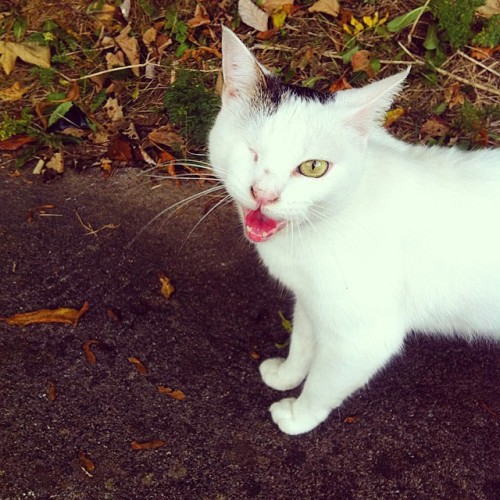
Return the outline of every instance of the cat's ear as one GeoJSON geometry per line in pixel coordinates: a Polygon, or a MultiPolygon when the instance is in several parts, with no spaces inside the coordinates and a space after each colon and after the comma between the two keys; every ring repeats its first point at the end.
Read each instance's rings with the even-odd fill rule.
{"type": "Polygon", "coordinates": [[[240,39],[228,28],[222,25],[222,53],[223,57],[222,61],[224,82],[224,86],[222,95],[223,101],[238,97],[251,97],[254,93],[257,87],[265,83],[265,75],[268,71],[261,66],[240,39]]]}
{"type": "Polygon", "coordinates": [[[336,102],[347,106],[351,111],[347,119],[348,124],[354,127],[363,135],[367,135],[369,131],[372,127],[380,122],[391,105],[394,98],[400,91],[406,78],[412,68],[408,67],[405,71],[396,74],[358,89],[350,89],[339,92],[336,99],[336,102]]]}

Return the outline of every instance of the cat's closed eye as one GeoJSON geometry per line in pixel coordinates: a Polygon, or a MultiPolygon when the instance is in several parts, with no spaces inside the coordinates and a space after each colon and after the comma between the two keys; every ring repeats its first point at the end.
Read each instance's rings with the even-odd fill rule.
{"type": "Polygon", "coordinates": [[[297,172],[307,177],[319,178],[326,174],[330,166],[329,162],[325,160],[308,160],[301,163],[297,168],[297,172]]]}

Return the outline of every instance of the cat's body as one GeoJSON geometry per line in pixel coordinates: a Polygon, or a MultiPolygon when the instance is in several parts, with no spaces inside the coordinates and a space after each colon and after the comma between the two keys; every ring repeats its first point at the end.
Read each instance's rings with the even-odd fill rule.
{"type": "Polygon", "coordinates": [[[291,389],[306,380],[299,399],[286,398],[270,406],[273,419],[284,432],[297,434],[311,430],[348,396],[361,387],[401,349],[406,333],[414,331],[500,338],[500,151],[487,150],[469,153],[449,148],[427,148],[403,143],[388,135],[378,122],[407,74],[400,74],[362,88],[339,92],[336,96],[324,96],[283,86],[256,62],[234,34],[225,29],[223,37],[223,62],[225,82],[223,106],[210,137],[211,160],[214,170],[238,205],[246,232],[270,273],[294,293],[296,300],[292,338],[288,360],[270,359],[260,365],[264,383],[278,390],[291,389]]]}

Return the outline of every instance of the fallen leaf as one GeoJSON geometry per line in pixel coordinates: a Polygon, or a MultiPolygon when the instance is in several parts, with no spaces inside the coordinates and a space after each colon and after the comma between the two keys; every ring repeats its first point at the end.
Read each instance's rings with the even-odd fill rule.
{"type": "Polygon", "coordinates": [[[109,308],[106,310],[106,314],[109,319],[116,322],[120,322],[121,320],[121,316],[120,312],[112,308],[109,308]]]}
{"type": "Polygon", "coordinates": [[[359,416],[357,415],[353,415],[351,416],[347,416],[344,420],[343,422],[348,424],[352,424],[358,421],[359,420],[359,416]]]}
{"type": "Polygon", "coordinates": [[[375,76],[375,72],[371,64],[370,57],[370,52],[366,50],[359,50],[352,56],[351,63],[352,68],[354,72],[362,71],[366,72],[369,78],[373,78],[375,76]]]}
{"type": "Polygon", "coordinates": [[[35,43],[25,42],[27,43],[8,42],[0,41],[0,63],[8,76],[13,71],[17,58],[20,58],[24,62],[44,68],[50,68],[50,48],[47,46],[42,46],[35,43]]]}
{"type": "Polygon", "coordinates": [[[179,400],[184,400],[186,396],[185,395],[181,390],[177,389],[175,390],[169,387],[161,385],[159,385],[158,388],[159,392],[163,394],[167,394],[168,395],[174,399],[179,400]]]}
{"type": "Polygon", "coordinates": [[[96,340],[89,340],[82,345],[83,350],[85,354],[85,356],[87,360],[90,364],[95,365],[97,360],[95,355],[91,348],[92,345],[96,345],[100,342],[96,340]]]}
{"type": "Polygon", "coordinates": [[[238,12],[240,16],[242,21],[249,26],[259,31],[266,31],[268,28],[268,14],[255,5],[251,0],[238,0],[238,12]]]}
{"type": "Polygon", "coordinates": [[[136,357],[132,356],[128,358],[128,361],[134,365],[139,373],[144,376],[147,375],[148,371],[144,364],[136,357]]]}
{"type": "Polygon", "coordinates": [[[465,95],[461,91],[461,86],[459,82],[455,82],[444,89],[444,99],[447,104],[449,109],[451,109],[456,106],[463,105],[465,101],[465,95]]]}
{"type": "Polygon", "coordinates": [[[261,357],[259,353],[255,351],[251,351],[250,353],[250,357],[255,360],[261,359],[259,358],[261,357]]]}
{"type": "Polygon", "coordinates": [[[447,133],[449,131],[449,127],[447,123],[442,119],[438,117],[433,117],[429,119],[422,125],[421,130],[422,133],[433,137],[444,137],[447,133]]]}
{"type": "Polygon", "coordinates": [[[156,42],[158,34],[158,31],[153,27],[151,27],[145,31],[142,36],[142,38],[144,45],[149,49],[153,48],[151,46],[156,42]]]}
{"type": "Polygon", "coordinates": [[[104,107],[104,108],[109,118],[114,122],[119,121],[124,119],[123,111],[116,98],[109,97],[104,107]]]}
{"type": "Polygon", "coordinates": [[[165,274],[160,273],[159,277],[161,284],[161,294],[168,300],[174,292],[175,288],[170,279],[164,275],[165,274]]]}
{"type": "Polygon", "coordinates": [[[347,89],[351,89],[352,87],[345,77],[341,77],[331,84],[328,89],[328,92],[334,93],[338,91],[346,90],[347,89]]]}
{"type": "Polygon", "coordinates": [[[96,0],[90,4],[87,8],[86,13],[89,14],[94,15],[96,19],[102,24],[107,24],[113,21],[116,7],[113,5],[107,4],[100,0],[96,0]]]}
{"type": "Polygon", "coordinates": [[[81,317],[89,308],[88,302],[85,302],[80,310],[69,308],[47,309],[43,309],[31,312],[15,314],[15,315],[8,317],[0,317],[0,321],[5,321],[8,325],[15,326],[26,326],[31,324],[46,323],[64,323],[76,326],[81,317]]]}
{"type": "Polygon", "coordinates": [[[124,55],[122,51],[115,52],[117,53],[108,52],[105,57],[106,61],[107,69],[110,70],[114,68],[117,68],[125,66],[124,55]]]}
{"type": "Polygon", "coordinates": [[[30,90],[31,86],[25,87],[21,86],[20,82],[16,81],[12,86],[5,89],[0,90],[0,100],[7,102],[14,102],[21,99],[24,95],[26,93],[30,90]]]}
{"type": "Polygon", "coordinates": [[[164,446],[166,444],[164,440],[151,440],[153,441],[143,442],[131,441],[131,448],[134,450],[148,450],[160,448],[164,446]]]}
{"type": "Polygon", "coordinates": [[[401,117],[406,113],[404,112],[406,112],[404,108],[395,108],[395,109],[388,111],[385,116],[384,127],[387,128],[389,127],[401,117]]]}
{"type": "Polygon", "coordinates": [[[284,8],[290,10],[286,7],[294,5],[294,0],[264,0],[260,3],[263,10],[270,14],[284,8]]]}
{"type": "Polygon", "coordinates": [[[112,160],[127,162],[131,160],[132,156],[132,151],[131,146],[129,141],[124,138],[121,134],[117,134],[111,138],[108,148],[107,153],[106,153],[109,159],[112,160]]]}
{"type": "Polygon", "coordinates": [[[211,21],[207,12],[205,8],[202,4],[198,3],[197,4],[195,9],[195,13],[193,18],[187,21],[187,25],[191,28],[195,28],[204,25],[209,24],[211,21]]]}
{"type": "Polygon", "coordinates": [[[309,12],[317,12],[327,14],[337,18],[340,8],[338,0],[319,0],[309,7],[309,12]]]}
{"type": "Polygon", "coordinates": [[[183,138],[168,125],[162,126],[150,132],[147,137],[151,143],[157,144],[161,144],[166,146],[173,147],[184,144],[183,138]]]}
{"type": "Polygon", "coordinates": [[[63,159],[62,152],[56,152],[52,157],[46,164],[47,168],[51,169],[60,174],[63,173],[64,169],[64,163],[63,159]]]}
{"type": "Polygon", "coordinates": [[[479,7],[476,11],[478,14],[484,17],[489,18],[495,15],[500,15],[500,0],[486,0],[483,6],[479,7]]]}
{"type": "Polygon", "coordinates": [[[9,137],[11,138],[1,141],[0,142],[0,150],[9,151],[15,151],[27,144],[35,141],[34,138],[24,134],[19,134],[9,137]]]}
{"type": "Polygon", "coordinates": [[[479,47],[471,47],[471,51],[470,55],[474,58],[480,60],[488,59],[494,55],[495,53],[500,51],[500,45],[497,46],[493,48],[479,47]]]}
{"type": "Polygon", "coordinates": [[[138,41],[134,38],[130,37],[129,34],[132,28],[130,24],[125,27],[115,39],[120,48],[122,49],[130,63],[133,67],[131,68],[134,75],[138,77],[140,74],[140,70],[138,66],[136,66],[140,64],[140,53],[138,41]]]}
{"type": "Polygon", "coordinates": [[[36,207],[30,208],[28,209],[27,216],[27,221],[30,223],[34,222],[34,217],[35,213],[41,214],[45,214],[47,210],[54,209],[56,205],[50,204],[43,204],[45,205],[40,205],[36,207]]]}
{"type": "MultiPolygon", "coordinates": [[[[273,29],[261,32],[260,32],[256,35],[256,39],[263,41],[268,40],[274,36],[278,33],[278,30],[273,28],[273,29]]],[[[222,92],[218,92],[219,96],[222,92]]]]}
{"type": "Polygon", "coordinates": [[[48,384],[49,388],[48,389],[48,396],[50,401],[55,401],[55,400],[57,396],[55,383],[51,381],[49,381],[48,384]]]}
{"type": "Polygon", "coordinates": [[[81,450],[79,452],[79,459],[80,465],[89,473],[95,470],[95,466],[92,460],[81,450]]]}

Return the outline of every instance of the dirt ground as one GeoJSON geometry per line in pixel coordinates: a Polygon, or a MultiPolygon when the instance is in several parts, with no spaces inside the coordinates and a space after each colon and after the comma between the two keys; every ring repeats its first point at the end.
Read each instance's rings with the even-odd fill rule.
{"type": "Polygon", "coordinates": [[[0,323],[0,498],[7,499],[283,499],[497,499],[500,489],[499,441],[500,359],[498,347],[411,336],[404,352],[365,389],[356,394],[315,431],[295,438],[282,434],[271,421],[267,407],[282,395],[264,386],[257,371],[260,360],[285,353],[275,345],[287,339],[277,312],[291,313],[291,298],[267,277],[250,245],[243,240],[236,218],[229,207],[212,216],[185,239],[205,210],[203,200],[140,231],[160,210],[201,188],[195,185],[154,184],[133,170],[120,170],[106,182],[96,171],[70,172],[48,183],[28,174],[13,179],[0,166],[0,317],[43,308],[91,306],[77,325],[43,324],[21,328],[0,323]],[[159,272],[171,278],[176,288],[168,303],[160,293],[159,272]],[[158,391],[159,384],[183,391],[185,400],[177,400],[158,391]],[[165,441],[158,449],[133,450],[131,442],[165,441]],[[99,341],[91,346],[97,363],[87,361],[82,345],[90,340],[99,341]],[[143,376],[127,358],[137,356],[148,370],[143,376]],[[43,214],[28,210],[47,204],[55,205],[43,214]],[[91,235],[84,225],[103,230],[91,235]]]}

